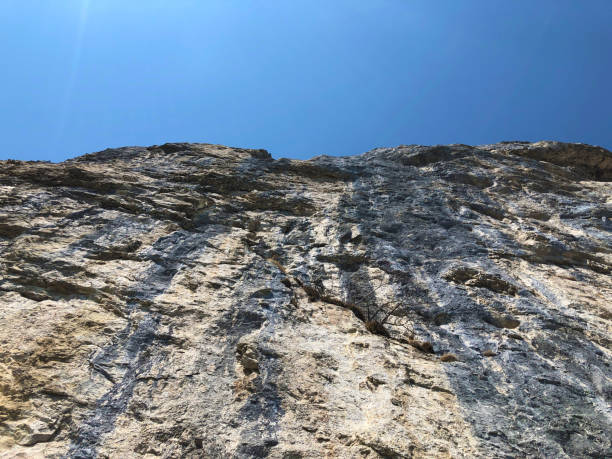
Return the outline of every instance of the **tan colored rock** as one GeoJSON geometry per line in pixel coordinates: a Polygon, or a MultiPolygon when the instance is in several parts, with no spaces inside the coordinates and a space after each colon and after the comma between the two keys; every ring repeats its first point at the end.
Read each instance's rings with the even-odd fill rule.
{"type": "Polygon", "coordinates": [[[309,161],[273,160],[266,152],[205,144],[171,144],[106,150],[61,163],[0,161],[0,457],[270,457],[274,458],[365,457],[612,457],[611,367],[612,271],[612,154],[602,148],[579,144],[508,142],[476,147],[463,145],[380,148],[356,157],[318,157],[309,161]]]}

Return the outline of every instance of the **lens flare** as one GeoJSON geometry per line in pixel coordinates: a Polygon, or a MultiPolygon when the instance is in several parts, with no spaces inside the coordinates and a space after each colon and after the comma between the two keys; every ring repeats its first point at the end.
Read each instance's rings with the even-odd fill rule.
{"type": "Polygon", "coordinates": [[[60,109],[59,122],[57,133],[56,143],[59,142],[64,133],[71,104],[83,50],[83,43],[89,15],[90,0],[82,0],[77,26],[77,30],[74,45],[69,73],[60,109]]]}

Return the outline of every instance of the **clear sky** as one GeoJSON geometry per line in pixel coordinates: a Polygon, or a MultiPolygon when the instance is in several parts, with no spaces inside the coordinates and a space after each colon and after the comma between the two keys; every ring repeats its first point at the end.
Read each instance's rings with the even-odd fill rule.
{"type": "Polygon", "coordinates": [[[555,140],[584,142],[612,148],[612,0],[100,0],[0,0],[0,158],[60,160],[109,147],[157,144],[174,141],[202,142],[267,149],[276,157],[308,158],[320,154],[357,154],[379,146],[404,144],[489,143],[504,140],[555,140]]]}

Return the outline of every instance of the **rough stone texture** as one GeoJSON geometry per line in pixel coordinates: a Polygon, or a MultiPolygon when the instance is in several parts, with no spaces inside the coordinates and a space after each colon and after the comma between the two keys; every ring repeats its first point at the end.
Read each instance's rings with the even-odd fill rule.
{"type": "Polygon", "coordinates": [[[180,144],[112,149],[60,163],[0,161],[0,457],[313,457],[612,457],[611,367],[612,270],[612,154],[604,149],[580,144],[507,142],[493,145],[407,146],[376,149],[357,157],[318,157],[309,161],[273,160],[266,152],[204,144],[180,144]]]}

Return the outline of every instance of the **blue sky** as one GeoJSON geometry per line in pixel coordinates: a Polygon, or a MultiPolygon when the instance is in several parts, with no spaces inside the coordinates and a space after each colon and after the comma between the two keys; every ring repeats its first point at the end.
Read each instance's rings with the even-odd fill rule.
{"type": "Polygon", "coordinates": [[[203,142],[268,149],[275,157],[307,158],[320,154],[357,154],[379,146],[406,144],[487,143],[505,140],[532,140],[549,139],[584,142],[612,148],[612,0],[171,0],[1,0],[0,5],[0,105],[0,158],[37,159],[57,161],[109,147],[156,144],[173,141],[203,142]]]}

